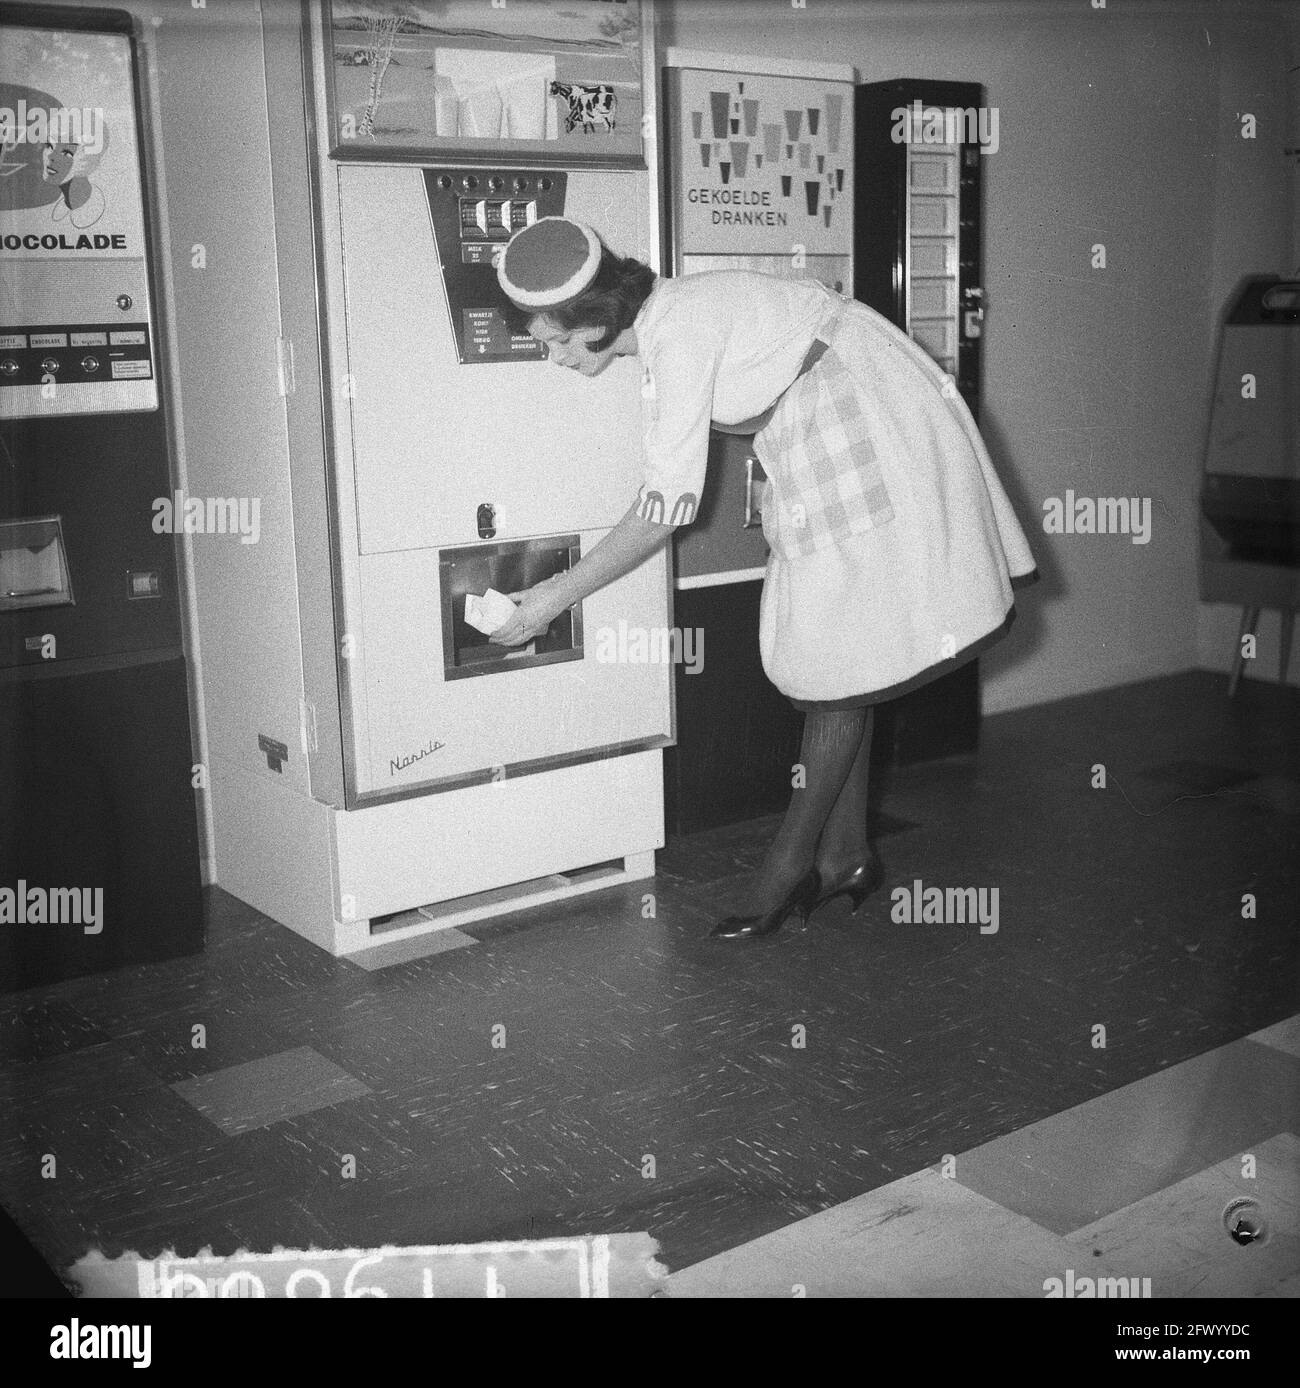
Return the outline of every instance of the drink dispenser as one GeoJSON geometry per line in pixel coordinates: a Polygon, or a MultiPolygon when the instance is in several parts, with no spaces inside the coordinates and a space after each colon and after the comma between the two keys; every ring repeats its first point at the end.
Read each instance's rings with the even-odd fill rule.
{"type": "Polygon", "coordinates": [[[492,590],[505,594],[522,590],[568,570],[580,559],[581,546],[578,535],[560,537],[467,547],[444,551],[440,563],[440,589],[442,601],[443,668],[446,679],[456,679],[583,659],[581,603],[558,615],[547,631],[523,647],[500,646],[465,620],[465,598],[492,590]]]}
{"type": "MultiPolygon", "coordinates": [[[[257,545],[194,548],[218,877],[222,887],[335,954],[362,956],[463,921],[650,874],[663,837],[662,750],[673,738],[670,665],[617,659],[619,631],[663,632],[669,624],[667,559],[662,553],[583,600],[524,648],[504,648],[464,619],[467,597],[519,591],[569,569],[601,542],[633,502],[642,472],[640,370],[624,360],[593,380],[557,368],[507,309],[493,261],[514,230],[553,213],[588,221],[611,247],[657,264],[657,231],[651,219],[654,143],[637,135],[654,104],[653,43],[636,24],[576,55],[563,32],[524,57],[491,36],[498,12],[486,6],[465,36],[410,22],[397,39],[381,96],[356,68],[357,34],[335,7],[223,6],[223,98],[242,113],[238,143],[197,105],[179,104],[166,128],[178,164],[204,173],[172,184],[174,226],[221,226],[221,250],[204,274],[178,278],[190,489],[210,496],[260,495],[262,523],[257,545]],[[618,132],[564,132],[542,69],[579,62],[619,93],[618,132]],[[475,121],[447,134],[436,99],[470,70],[485,112],[501,85],[545,117],[534,137],[475,121]],[[370,102],[373,119],[345,138],[344,119],[370,102]],[[637,154],[602,164],[591,156],[618,147],[637,154]],[[228,216],[228,188],[241,188],[241,217],[228,216]],[[230,382],[239,381],[239,411],[230,411],[230,382]]],[[[159,59],[176,91],[208,86],[210,16],[184,9],[158,31],[159,59]]],[[[547,25],[552,7],[537,5],[528,22],[547,25]]]]}

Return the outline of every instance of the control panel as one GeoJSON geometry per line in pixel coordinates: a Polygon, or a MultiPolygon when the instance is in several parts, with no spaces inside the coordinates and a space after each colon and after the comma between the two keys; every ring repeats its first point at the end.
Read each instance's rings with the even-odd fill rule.
{"type": "Polygon", "coordinates": [[[14,328],[0,327],[0,387],[76,384],[110,381],[152,379],[153,373],[149,323],[86,324],[14,328]]]}
{"type": "Polygon", "coordinates": [[[562,172],[515,169],[431,169],[423,172],[451,323],[454,329],[460,361],[464,364],[545,359],[545,348],[525,332],[513,331],[504,311],[509,307],[496,279],[495,260],[512,234],[542,217],[564,214],[566,175],[562,172]]]}

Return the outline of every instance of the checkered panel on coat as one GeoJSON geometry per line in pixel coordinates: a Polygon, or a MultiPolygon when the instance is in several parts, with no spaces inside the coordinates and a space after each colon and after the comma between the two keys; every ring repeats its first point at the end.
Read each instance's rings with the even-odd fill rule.
{"type": "Polygon", "coordinates": [[[785,555],[809,553],[849,535],[889,523],[894,514],[867,418],[851,374],[833,348],[827,350],[814,368],[793,387],[762,437],[762,451],[771,461],[776,516],[763,518],[771,523],[773,547],[785,555]]]}

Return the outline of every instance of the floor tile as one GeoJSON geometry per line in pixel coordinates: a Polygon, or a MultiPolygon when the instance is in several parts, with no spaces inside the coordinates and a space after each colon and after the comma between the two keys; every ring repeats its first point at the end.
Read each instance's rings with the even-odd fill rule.
{"type": "Polygon", "coordinates": [[[36,1060],[44,1060],[109,1040],[109,1035],[93,1024],[70,1003],[53,999],[0,1011],[0,1066],[7,1067],[36,1060]]]}
{"type": "Polygon", "coordinates": [[[1260,774],[1250,767],[1223,765],[1185,759],[1144,767],[1139,774],[1146,780],[1173,786],[1183,792],[1193,794],[1207,794],[1254,779],[1260,774]]]}
{"type": "Polygon", "coordinates": [[[1128,1085],[965,1153],[957,1177],[963,1184],[1063,1235],[1143,1199],[1233,1154],[1244,1152],[1293,1123],[1300,1108],[1300,1064],[1286,1054],[1245,1041],[1214,1051],[1128,1085]]]}
{"type": "Polygon", "coordinates": [[[370,1092],[363,1083],[312,1049],[304,1046],[172,1084],[173,1090],[229,1136],[270,1125],[278,1120],[329,1106],[370,1092]]]}
{"type": "Polygon", "coordinates": [[[1044,1280],[1057,1274],[1072,1253],[1062,1239],[1029,1220],[928,1169],[907,1177],[672,1274],[667,1283],[670,1296],[819,1297],[1042,1297],[1044,1280]]]}
{"type": "MultiPolygon", "coordinates": [[[[380,939],[371,947],[348,955],[348,962],[367,971],[386,969],[398,964],[459,948],[465,948],[476,943],[473,937],[458,929],[452,927],[432,933],[386,942],[380,939]]],[[[418,923],[418,913],[412,912],[413,923],[418,923]]]]}
{"type": "Polygon", "coordinates": [[[1089,1267],[1098,1256],[1112,1274],[1151,1279],[1153,1297],[1245,1297],[1259,1295],[1300,1272],[1300,1140],[1285,1132],[1251,1146],[1257,1165],[1257,1177],[1243,1179],[1241,1159],[1235,1156],[1176,1181],[1071,1233],[1066,1241],[1078,1250],[1077,1262],[1089,1267]],[[1265,1239],[1242,1246],[1229,1237],[1223,1222],[1224,1211],[1233,1200],[1244,1196],[1257,1200],[1270,1226],[1265,1239]]]}
{"type": "Polygon", "coordinates": [[[1264,1045],[1270,1045],[1300,1059],[1300,1013],[1252,1034],[1248,1039],[1264,1045]]]}

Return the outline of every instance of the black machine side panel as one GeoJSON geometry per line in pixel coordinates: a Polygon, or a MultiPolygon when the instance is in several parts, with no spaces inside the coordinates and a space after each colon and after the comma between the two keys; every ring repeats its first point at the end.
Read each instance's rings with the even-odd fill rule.
{"type": "MultiPolygon", "coordinates": [[[[859,85],[855,110],[856,186],[855,229],[855,296],[904,329],[908,320],[908,145],[893,138],[899,108],[910,108],[919,101],[922,107],[979,111],[984,104],[981,84],[903,79],[859,85]]],[[[973,415],[978,419],[981,387],[981,340],[979,322],[984,302],[982,239],[982,156],[979,148],[966,143],[960,152],[960,196],[958,312],[961,322],[957,335],[957,386],[973,415]]]]}

